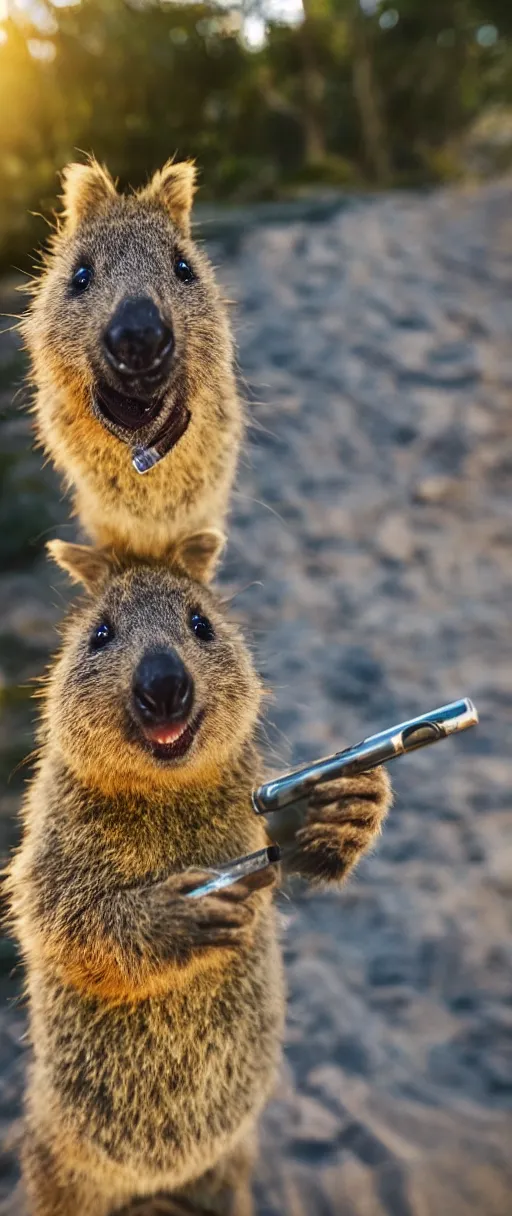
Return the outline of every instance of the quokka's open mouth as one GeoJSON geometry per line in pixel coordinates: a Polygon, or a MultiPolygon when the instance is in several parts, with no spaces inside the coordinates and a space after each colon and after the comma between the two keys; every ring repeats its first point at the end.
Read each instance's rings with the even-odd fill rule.
{"type": "Polygon", "coordinates": [[[126,395],[103,379],[96,382],[93,392],[93,408],[96,415],[116,438],[132,447],[132,463],[139,473],[148,471],[176,445],[187,429],[191,419],[191,413],[187,404],[186,379],[179,372],[172,385],[172,398],[168,398],[169,387],[161,388],[151,396],[126,395]],[[162,420],[159,428],[158,423],[162,414],[162,420]]]}
{"type": "Polygon", "coordinates": [[[201,710],[190,720],[165,726],[153,727],[139,726],[139,730],[143,737],[145,745],[155,758],[165,761],[170,761],[182,758],[187,754],[200,728],[205,716],[205,711],[201,710]]]}
{"type": "Polygon", "coordinates": [[[94,391],[94,398],[97,410],[106,421],[131,432],[139,431],[146,427],[156,419],[162,411],[165,393],[160,392],[151,397],[143,397],[131,396],[114,388],[104,380],[96,384],[94,391]]]}

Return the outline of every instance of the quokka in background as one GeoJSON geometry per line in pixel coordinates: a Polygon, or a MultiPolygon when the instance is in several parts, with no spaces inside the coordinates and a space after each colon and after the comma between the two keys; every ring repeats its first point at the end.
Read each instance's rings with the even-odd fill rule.
{"type": "Polygon", "coordinates": [[[63,173],[63,206],[23,330],[31,360],[38,437],[72,491],[78,520],[95,544],[129,550],[136,555],[161,558],[178,537],[208,528],[224,528],[243,428],[243,415],[235,384],[233,343],[226,308],[207,257],[190,238],[190,216],[196,180],[193,163],[169,163],[140,191],[120,195],[107,171],[93,160],[86,164],[70,164],[63,173]],[[134,448],[163,456],[143,477],[132,464],[134,448]]]}

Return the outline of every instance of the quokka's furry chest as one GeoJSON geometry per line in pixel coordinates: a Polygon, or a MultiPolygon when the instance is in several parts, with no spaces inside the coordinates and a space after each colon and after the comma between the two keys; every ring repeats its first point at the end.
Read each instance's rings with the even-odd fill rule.
{"type": "Polygon", "coordinates": [[[149,474],[141,477],[132,465],[130,444],[122,441],[107,430],[88,408],[64,394],[44,407],[46,392],[39,394],[39,424],[44,443],[53,453],[69,480],[99,496],[105,508],[118,509],[123,505],[135,513],[157,514],[169,502],[177,506],[204,484],[221,444],[221,434],[210,435],[208,450],[205,445],[200,418],[193,417],[186,433],[179,442],[149,474]]]}
{"type": "Polygon", "coordinates": [[[235,955],[222,974],[206,971],[187,987],[135,1005],[110,1007],[98,999],[88,999],[48,978],[36,977],[31,996],[36,1072],[53,1094],[76,1132],[119,1164],[164,1173],[197,1154],[198,1149],[208,1157],[235,1136],[247,1116],[258,1114],[272,1087],[282,1034],[283,1010],[282,968],[272,909],[262,917],[253,949],[235,955]]]}
{"type": "Polygon", "coordinates": [[[74,491],[76,512],[86,532],[100,545],[118,544],[140,554],[154,556],[164,553],[170,542],[186,530],[193,531],[214,524],[221,526],[226,513],[230,489],[233,480],[242,427],[239,405],[233,395],[224,415],[209,422],[199,406],[194,407],[189,427],[177,444],[147,475],[140,476],[132,465],[130,447],[109,433],[90,412],[80,408],[64,394],[49,399],[45,390],[38,395],[39,432],[43,442],[74,491]]]}

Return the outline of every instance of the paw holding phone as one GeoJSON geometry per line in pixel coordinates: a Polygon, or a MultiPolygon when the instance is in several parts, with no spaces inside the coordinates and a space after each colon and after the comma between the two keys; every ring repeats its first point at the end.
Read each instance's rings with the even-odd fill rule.
{"type": "Polygon", "coordinates": [[[464,698],[403,722],[364,739],[357,745],[267,781],[252,792],[252,799],[255,812],[267,816],[268,830],[272,838],[284,851],[282,856],[287,868],[315,882],[329,882],[342,880],[378,835],[383,821],[392,803],[391,787],[383,763],[471,728],[478,724],[478,711],[470,699],[464,698]]]}
{"type": "Polygon", "coordinates": [[[341,777],[316,787],[310,794],[302,825],[296,830],[294,840],[284,851],[284,865],[287,872],[296,873],[315,883],[341,882],[378,837],[392,801],[391,784],[386,770],[381,767],[355,776],[341,777]]]}

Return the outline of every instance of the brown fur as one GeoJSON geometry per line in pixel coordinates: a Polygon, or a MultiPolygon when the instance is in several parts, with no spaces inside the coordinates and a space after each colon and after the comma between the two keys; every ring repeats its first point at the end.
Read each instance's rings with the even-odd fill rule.
{"type": "MultiPolygon", "coordinates": [[[[211,593],[178,571],[146,563],[128,565],[86,548],[53,542],[53,556],[88,587],[88,595],[66,622],[62,652],[50,671],[42,716],[39,769],[24,802],[24,838],[7,876],[13,917],[26,962],[33,1058],[27,1097],[23,1175],[31,1216],[106,1216],[118,1211],[144,1213],[251,1216],[250,1177],[256,1119],[272,1087],[282,1034],[283,1008],[281,964],[271,899],[272,869],[216,895],[192,901],[185,896],[205,869],[264,845],[266,829],[251,807],[250,791],[262,774],[253,738],[261,691],[244,642],[211,593]],[[132,673],[147,645],[173,645],[194,677],[197,705],[206,709],[203,723],[184,759],[171,762],[155,759],[129,721],[132,673]],[[206,613],[216,629],[213,643],[201,643],[190,630],[190,611],[206,613]],[[108,617],[115,636],[99,654],[89,651],[91,632],[108,617]]],[[[388,783],[378,774],[330,787],[330,805],[313,807],[295,847],[290,867],[318,879],[340,879],[375,835],[389,802],[388,783]]]]}
{"type": "Polygon", "coordinates": [[[212,595],[184,575],[150,565],[124,567],[83,548],[60,545],[59,560],[88,582],[90,594],[66,623],[63,649],[51,671],[44,699],[39,768],[24,805],[24,838],[9,875],[13,913],[27,968],[33,1062],[27,1098],[27,1128],[23,1158],[24,1183],[32,1216],[107,1216],[137,1196],[184,1190],[212,1212],[222,1194],[222,1212],[248,1213],[250,1144],[257,1116],[272,1086],[280,1047],[283,1011],[281,965],[272,906],[271,869],[216,896],[190,901],[185,895],[208,867],[264,845],[267,833],[251,809],[250,791],[261,766],[252,739],[260,698],[259,684],[243,641],[212,595]],[[155,759],[129,721],[132,673],[147,645],[173,645],[194,677],[197,706],[207,708],[204,722],[185,758],[171,763],[155,759]],[[212,620],[217,634],[212,644],[200,643],[190,628],[189,613],[198,608],[212,620]],[[101,652],[89,652],[90,633],[106,614],[116,630],[114,640],[101,652]]]}
{"type": "Polygon", "coordinates": [[[377,840],[392,802],[391,786],[386,768],[378,768],[370,772],[351,777],[339,778],[320,787],[312,794],[306,816],[297,825],[293,843],[285,849],[286,867],[315,884],[343,881],[361,858],[364,852],[377,840]]]}
{"type": "Polygon", "coordinates": [[[223,528],[242,434],[242,414],[233,373],[233,345],[226,312],[207,257],[190,238],[190,215],[196,174],[192,164],[167,164],[144,189],[130,195],[119,195],[107,171],[94,162],[69,166],[64,173],[63,211],[40,279],[35,283],[33,304],[23,327],[36,389],[35,408],[39,438],[74,494],[75,508],[83,527],[97,545],[128,550],[141,557],[162,558],[177,537],[212,526],[223,528]],[[95,386],[99,376],[110,374],[102,349],[102,334],[121,298],[142,293],[150,296],[173,326],[176,348],[160,417],[136,433],[137,442],[150,444],[179,401],[191,411],[191,422],[173,449],[148,473],[141,476],[132,468],[129,445],[135,437],[117,426],[112,434],[95,408],[95,386]],[[94,266],[94,279],[89,291],[76,299],[69,292],[74,269],[85,260],[94,266]],[[178,282],[172,265],[178,252],[190,262],[198,278],[191,285],[178,282]]]}

